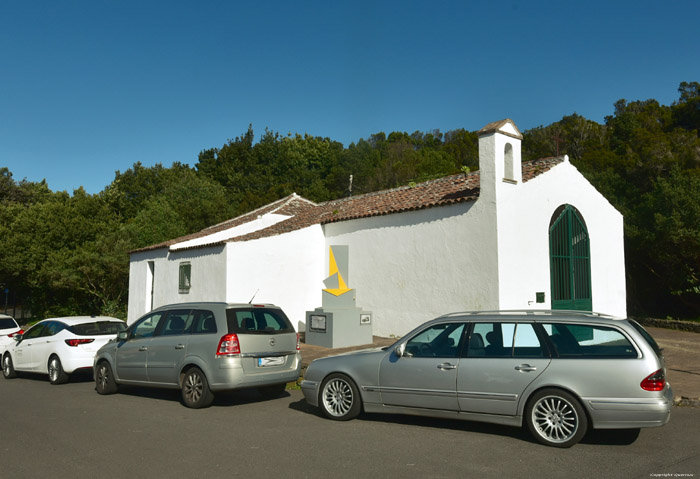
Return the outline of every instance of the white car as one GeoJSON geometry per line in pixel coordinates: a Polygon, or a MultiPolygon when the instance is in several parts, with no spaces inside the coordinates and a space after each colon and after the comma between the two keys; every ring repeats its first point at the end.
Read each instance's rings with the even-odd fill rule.
{"type": "Polygon", "coordinates": [[[7,346],[13,343],[12,337],[17,334],[22,334],[23,330],[17,324],[13,317],[4,314],[0,314],[0,355],[4,352],[7,346]]]}
{"type": "Polygon", "coordinates": [[[125,322],[116,318],[100,316],[81,316],[46,319],[35,324],[23,334],[13,335],[14,342],[7,346],[2,356],[3,375],[7,379],[15,378],[18,372],[28,372],[48,374],[51,384],[61,384],[67,382],[70,374],[79,369],[92,368],[95,352],[102,346],[116,337],[118,332],[126,329],[125,322]]]}

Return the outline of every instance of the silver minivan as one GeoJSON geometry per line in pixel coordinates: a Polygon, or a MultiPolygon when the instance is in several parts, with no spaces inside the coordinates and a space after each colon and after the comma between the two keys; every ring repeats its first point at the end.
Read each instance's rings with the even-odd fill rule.
{"type": "Polygon", "coordinates": [[[299,337],[286,315],[279,307],[267,304],[185,303],[160,307],[138,319],[114,340],[101,348],[96,354],[94,361],[94,376],[98,394],[116,393],[120,384],[137,385],[181,389],[183,402],[187,407],[200,408],[209,406],[213,402],[215,392],[246,388],[257,388],[263,395],[271,397],[279,396],[284,390],[287,383],[298,380],[301,367],[299,337]]]}
{"type": "Polygon", "coordinates": [[[638,435],[639,428],[661,426],[669,422],[673,396],[670,385],[665,379],[665,365],[661,350],[646,330],[636,322],[590,313],[554,311],[460,313],[445,315],[418,327],[390,347],[319,359],[312,362],[305,372],[301,386],[307,402],[318,407],[327,418],[347,421],[362,412],[399,413],[478,421],[516,426],[526,425],[538,442],[557,447],[568,447],[581,440],[589,427],[599,429],[627,429],[638,435]]]}

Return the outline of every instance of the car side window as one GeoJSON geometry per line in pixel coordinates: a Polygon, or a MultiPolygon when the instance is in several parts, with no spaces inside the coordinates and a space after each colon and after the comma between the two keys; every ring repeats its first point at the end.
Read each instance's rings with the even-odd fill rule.
{"type": "Polygon", "coordinates": [[[465,327],[465,323],[445,323],[432,326],[422,331],[412,338],[406,344],[406,355],[414,357],[436,357],[453,358],[459,356],[459,348],[465,327]]]}
{"type": "Polygon", "coordinates": [[[620,330],[610,327],[579,324],[550,323],[542,325],[560,358],[637,358],[638,354],[635,348],[620,330]]]}
{"type": "Polygon", "coordinates": [[[467,353],[467,357],[511,357],[512,351],[513,340],[515,329],[515,323],[497,323],[474,323],[469,342],[467,353]]]}
{"type": "Polygon", "coordinates": [[[188,310],[173,310],[169,311],[164,321],[163,327],[161,329],[159,334],[163,336],[176,335],[181,335],[185,333],[190,325],[192,316],[191,311],[187,309],[188,310]]]}
{"type": "Polygon", "coordinates": [[[45,323],[41,323],[34,326],[28,331],[23,335],[22,339],[31,339],[36,338],[41,336],[44,330],[46,325],[45,323]]]}
{"type": "Polygon", "coordinates": [[[216,320],[213,312],[206,310],[195,310],[193,312],[191,325],[189,329],[191,334],[211,334],[217,332],[216,320]]]}
{"type": "Polygon", "coordinates": [[[545,353],[532,323],[508,323],[494,322],[492,323],[475,323],[471,333],[466,357],[508,358],[515,357],[543,357],[545,353]]]}
{"type": "Polygon", "coordinates": [[[159,322],[165,313],[161,312],[157,312],[144,317],[132,326],[130,337],[136,339],[152,337],[154,335],[159,322]]]}
{"type": "Polygon", "coordinates": [[[48,336],[52,336],[65,329],[65,325],[63,323],[56,321],[51,321],[45,324],[47,325],[41,335],[43,337],[48,336]]]}
{"type": "MultiPolygon", "coordinates": [[[[545,353],[541,343],[535,331],[534,325],[530,323],[517,323],[513,345],[513,357],[518,358],[526,358],[530,357],[535,358],[540,357],[544,357],[545,353]]],[[[550,356],[548,352],[546,356],[550,356]]]]}

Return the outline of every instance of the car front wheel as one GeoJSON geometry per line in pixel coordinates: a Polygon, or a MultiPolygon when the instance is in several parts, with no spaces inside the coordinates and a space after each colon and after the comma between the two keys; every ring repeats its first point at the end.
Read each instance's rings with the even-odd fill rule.
{"type": "Polygon", "coordinates": [[[2,363],[3,373],[4,378],[9,379],[17,378],[17,374],[13,366],[13,362],[9,353],[4,355],[2,363]]]}
{"type": "Polygon", "coordinates": [[[113,394],[118,392],[118,386],[113,375],[111,367],[107,361],[103,360],[97,366],[95,374],[96,390],[99,394],[104,395],[113,394]]]}
{"type": "Polygon", "coordinates": [[[196,367],[191,367],[184,375],[182,383],[182,397],[184,405],[191,408],[201,408],[208,407],[213,402],[214,396],[209,388],[207,379],[202,371],[196,367]]]}
{"type": "Polygon", "coordinates": [[[62,367],[60,359],[54,355],[49,359],[48,368],[50,383],[54,385],[67,383],[69,378],[65,372],[62,367]]]}
{"type": "Polygon", "coordinates": [[[526,409],[526,422],[530,431],[538,442],[550,446],[562,448],[568,448],[579,442],[586,433],[588,425],[586,413],[576,398],[565,391],[554,389],[546,389],[536,393],[530,400],[526,409]]]}
{"type": "Polygon", "coordinates": [[[329,419],[343,421],[352,419],[358,416],[361,410],[361,400],[358,389],[353,381],[344,374],[336,373],[328,376],[324,381],[321,388],[319,404],[324,415],[329,419]]]}

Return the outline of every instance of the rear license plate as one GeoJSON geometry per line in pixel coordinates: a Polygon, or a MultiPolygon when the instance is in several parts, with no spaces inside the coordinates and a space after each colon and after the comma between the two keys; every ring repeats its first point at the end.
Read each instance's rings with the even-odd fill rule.
{"type": "Polygon", "coordinates": [[[285,361],[284,355],[279,357],[266,357],[258,358],[258,367],[264,367],[279,366],[284,365],[285,361]]]}

